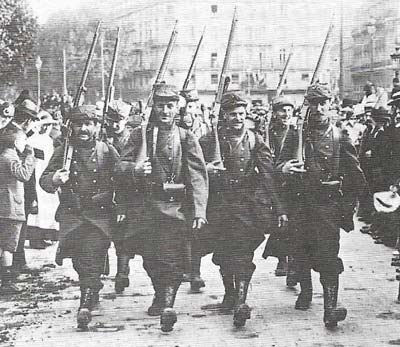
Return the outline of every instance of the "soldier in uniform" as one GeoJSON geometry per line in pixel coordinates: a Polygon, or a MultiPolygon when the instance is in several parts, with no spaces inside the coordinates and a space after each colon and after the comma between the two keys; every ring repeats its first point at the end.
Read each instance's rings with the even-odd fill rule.
{"type": "Polygon", "coordinates": [[[245,123],[247,101],[238,93],[230,92],[223,95],[221,105],[223,121],[218,133],[224,171],[217,165],[214,153],[218,145],[213,134],[207,138],[203,139],[206,159],[210,178],[210,197],[208,215],[210,226],[215,232],[215,236],[213,262],[220,267],[220,271],[225,289],[225,295],[220,306],[223,310],[234,311],[233,322],[237,328],[245,325],[246,320],[250,318],[250,309],[246,302],[248,289],[255,267],[253,262],[254,250],[264,241],[264,235],[268,226],[272,204],[276,207],[281,223],[285,223],[287,219],[279,203],[275,192],[276,186],[273,181],[273,163],[271,153],[261,136],[246,128],[245,123]]]}
{"type": "Polygon", "coordinates": [[[46,192],[53,193],[60,189],[60,205],[55,218],[60,222],[60,241],[56,260],[57,264],[62,265],[62,260],[67,257],[72,257],[73,266],[79,277],[81,293],[80,304],[77,317],[78,328],[85,330],[91,320],[91,311],[98,302],[99,298],[99,292],[103,286],[100,277],[104,269],[106,262],[113,222],[113,194],[114,190],[113,177],[114,168],[119,159],[117,151],[110,145],[104,142],[96,140],[100,127],[100,123],[95,111],[95,106],[87,105],[74,108],[70,111],[69,117],[72,123],[72,133],[67,150],[67,157],[72,159],[68,170],[68,164],[64,166],[64,145],[56,148],[48,166],[40,178],[40,185],[46,192]]]}
{"type": "MultiPolygon", "coordinates": [[[[107,137],[108,141],[118,152],[120,155],[122,150],[127,143],[129,139],[131,132],[126,126],[130,112],[131,106],[125,102],[117,100],[112,102],[109,106],[108,112],[106,116],[107,124],[107,137]]],[[[117,258],[117,273],[115,277],[115,289],[116,293],[122,293],[125,288],[129,286],[129,274],[130,270],[129,265],[129,261],[134,258],[135,254],[133,254],[124,248],[124,240],[123,236],[126,231],[126,223],[118,223],[113,234],[113,241],[115,246],[117,258]]]]}
{"type": "Polygon", "coordinates": [[[308,127],[305,132],[304,145],[300,149],[304,154],[304,162],[296,159],[299,152],[299,130],[289,130],[276,167],[281,171],[286,182],[290,229],[293,239],[292,253],[294,257],[301,288],[301,292],[296,302],[295,309],[307,310],[310,306],[312,299],[311,268],[320,273],[320,281],[323,287],[324,299],[324,322],[326,327],[337,327],[337,322],[345,319],[347,312],[345,308],[338,308],[337,304],[339,284],[339,275],[344,270],[342,261],[338,256],[340,245],[340,228],[349,231],[353,229],[353,213],[358,194],[365,185],[365,179],[357,158],[355,149],[350,142],[349,137],[342,137],[340,130],[331,125],[329,113],[331,105],[331,91],[323,85],[315,84],[308,89],[306,97],[309,103],[308,127]]]}
{"type": "MultiPolygon", "coordinates": [[[[288,132],[291,120],[293,116],[294,106],[292,102],[285,96],[281,96],[274,99],[272,106],[273,114],[271,120],[271,125],[267,130],[269,133],[268,137],[269,141],[269,145],[275,164],[279,157],[280,152],[288,132]]],[[[272,232],[267,242],[266,248],[263,255],[265,259],[269,256],[273,256],[278,258],[278,263],[275,272],[275,276],[286,276],[288,273],[288,264],[287,257],[289,254],[289,249],[288,240],[285,232],[285,235],[281,235],[277,232],[272,232]]],[[[288,284],[293,285],[294,280],[289,278],[288,284]]],[[[294,276],[293,271],[291,272],[290,278],[294,276]]]]}
{"type": "MultiPolygon", "coordinates": [[[[185,107],[181,109],[179,126],[183,128],[191,130],[198,140],[199,139],[207,134],[210,130],[208,125],[203,121],[203,115],[198,102],[199,100],[197,90],[183,90],[179,93],[185,100],[185,107]]],[[[188,238],[187,242],[187,246],[185,250],[187,269],[184,275],[184,280],[187,279],[191,285],[191,293],[199,293],[201,288],[205,287],[205,283],[201,276],[200,268],[201,266],[201,257],[202,257],[199,240],[188,238]]]]}
{"type": "Polygon", "coordinates": [[[184,268],[183,251],[189,226],[189,220],[193,220],[192,229],[201,229],[206,222],[206,210],[208,195],[208,180],[206,168],[201,148],[197,139],[191,132],[177,126],[175,121],[179,111],[179,96],[172,85],[159,84],[154,92],[154,103],[148,125],[134,129],[128,142],[122,152],[118,172],[127,193],[117,198],[118,203],[127,202],[126,215],[118,215],[120,222],[126,217],[127,227],[131,234],[127,233],[126,242],[137,253],[142,254],[144,267],[151,279],[155,292],[152,304],[147,311],[150,316],[160,315],[161,331],[171,331],[177,319],[173,306],[177,292],[182,280],[184,268]],[[130,182],[131,190],[127,189],[127,182],[130,182]]]}

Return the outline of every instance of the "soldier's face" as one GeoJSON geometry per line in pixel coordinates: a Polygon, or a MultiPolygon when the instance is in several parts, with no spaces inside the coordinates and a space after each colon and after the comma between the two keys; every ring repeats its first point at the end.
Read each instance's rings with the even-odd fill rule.
{"type": "Polygon", "coordinates": [[[78,121],[73,124],[73,132],[75,136],[78,140],[83,142],[92,140],[95,137],[99,130],[100,125],[97,121],[93,120],[81,120],[83,121],[78,121]]]}
{"type": "Polygon", "coordinates": [[[288,125],[290,120],[293,115],[293,107],[289,106],[284,106],[280,108],[275,112],[275,115],[277,124],[286,125],[288,125]]]}
{"type": "Polygon", "coordinates": [[[8,117],[0,116],[0,129],[3,129],[4,128],[11,122],[12,118],[13,117],[8,117]]]}
{"type": "Polygon", "coordinates": [[[314,124],[315,125],[325,124],[325,123],[329,122],[329,112],[331,107],[331,103],[329,99],[315,103],[311,103],[309,107],[310,113],[309,117],[310,123],[314,124]]]}
{"type": "Polygon", "coordinates": [[[112,132],[116,134],[119,134],[123,132],[126,126],[126,124],[128,120],[127,118],[124,118],[117,121],[118,120],[109,120],[109,122],[112,132]]]}
{"type": "Polygon", "coordinates": [[[157,100],[154,105],[154,109],[157,121],[160,125],[167,125],[169,126],[173,124],[174,120],[177,115],[179,111],[178,104],[178,102],[173,100],[169,101],[157,100]]]}
{"type": "Polygon", "coordinates": [[[236,130],[237,131],[242,130],[244,126],[244,122],[246,117],[246,110],[244,106],[239,106],[227,111],[225,116],[227,128],[236,130]]]}
{"type": "Polygon", "coordinates": [[[192,127],[200,111],[198,106],[197,102],[188,102],[185,108],[185,114],[183,118],[183,121],[187,127],[192,127]]]}

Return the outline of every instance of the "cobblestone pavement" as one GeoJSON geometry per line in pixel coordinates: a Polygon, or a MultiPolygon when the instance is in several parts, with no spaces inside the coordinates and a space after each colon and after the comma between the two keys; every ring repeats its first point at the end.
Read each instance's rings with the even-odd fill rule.
{"type": "Polygon", "coordinates": [[[395,271],[390,265],[392,250],[382,245],[376,245],[369,236],[355,231],[349,234],[343,233],[341,255],[345,264],[345,273],[341,276],[340,303],[348,308],[348,318],[334,331],[327,331],[322,323],[323,305],[322,291],[317,274],[313,274],[314,292],[312,308],[306,312],[293,310],[298,290],[285,288],[285,278],[273,276],[277,260],[271,258],[266,261],[261,258],[262,248],[257,249],[255,260],[257,267],[249,293],[248,302],[253,309],[252,316],[244,328],[235,329],[232,324],[232,316],[202,310],[201,306],[222,300],[223,289],[218,270],[212,263],[210,255],[203,259],[202,272],[207,285],[201,294],[189,294],[189,283],[184,283],[179,291],[176,303],[178,321],[172,333],[162,333],[159,328],[159,319],[147,316],[146,311],[151,302],[153,293],[150,282],[142,267],[140,256],[131,261],[130,286],[123,295],[114,295],[112,279],[116,268],[115,250],[110,248],[111,276],[105,279],[105,286],[101,294],[101,309],[95,313],[89,332],[77,332],[76,327],[76,311],[78,307],[79,289],[76,276],[68,259],[62,267],[54,267],[53,262],[56,249],[54,245],[45,250],[26,249],[30,265],[41,269],[35,276],[22,276],[18,285],[27,288],[27,292],[16,297],[0,298],[0,339],[4,346],[66,346],[70,347],[129,346],[264,346],[287,347],[292,346],[369,347],[400,345],[400,306],[396,303],[398,284],[395,280],[395,271]]]}

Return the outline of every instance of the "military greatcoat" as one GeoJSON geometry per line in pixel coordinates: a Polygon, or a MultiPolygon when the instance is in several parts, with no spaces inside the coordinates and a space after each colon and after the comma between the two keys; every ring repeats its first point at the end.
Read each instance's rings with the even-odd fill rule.
{"type": "MultiPolygon", "coordinates": [[[[119,155],[113,146],[100,141],[94,141],[82,146],[74,146],[69,179],[59,190],[60,198],[60,205],[56,214],[56,220],[60,222],[60,242],[56,261],[61,264],[63,258],[72,256],[74,247],[72,233],[85,223],[91,224],[98,228],[106,237],[110,238],[113,220],[113,194],[114,190],[113,177],[115,166],[119,160],[119,155]]],[[[53,174],[63,167],[64,144],[56,149],[46,169],[40,179],[40,185],[46,191],[53,194],[59,188],[53,184],[53,174]]]]}

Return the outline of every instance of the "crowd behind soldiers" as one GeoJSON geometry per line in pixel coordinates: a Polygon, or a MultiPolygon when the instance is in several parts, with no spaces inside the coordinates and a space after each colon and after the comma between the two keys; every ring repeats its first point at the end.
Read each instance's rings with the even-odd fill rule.
{"type": "Polygon", "coordinates": [[[324,294],[324,325],[330,329],[346,318],[347,310],[338,305],[339,276],[344,269],[342,260],[338,256],[340,244],[340,230],[353,231],[353,213],[366,223],[363,232],[371,233],[376,240],[395,247],[398,235],[398,212],[383,213],[374,207],[373,193],[388,191],[393,199],[399,190],[400,141],[397,133],[400,128],[400,87],[395,86],[389,100],[369,82],[365,87],[365,96],[359,104],[345,99],[340,106],[333,107],[333,95],[325,85],[317,83],[309,87],[305,96],[308,112],[305,120],[290,98],[282,96],[273,99],[270,106],[257,101],[251,104],[240,92],[224,92],[221,103],[221,114],[215,115],[201,104],[196,90],[177,91],[173,86],[163,83],[156,86],[153,97],[153,107],[141,114],[139,108],[119,100],[112,101],[104,118],[102,103],[73,107],[70,98],[50,94],[38,107],[25,90],[14,103],[3,101],[0,106],[0,154],[1,188],[0,216],[1,294],[6,295],[20,293],[14,281],[20,272],[28,271],[23,247],[28,236],[33,248],[44,248],[46,239],[59,240],[56,261],[61,266],[64,258],[72,258],[73,267],[79,276],[81,295],[77,317],[78,329],[86,330],[91,320],[91,312],[99,305],[99,293],[103,286],[100,275],[108,274],[108,250],[112,240],[117,254],[116,293],[122,293],[129,285],[129,261],[137,254],[143,257],[143,266],[150,278],[154,289],[154,298],[147,312],[151,316],[160,316],[161,331],[171,331],[177,320],[174,304],[180,284],[189,281],[192,292],[199,292],[205,285],[200,272],[202,256],[213,253],[213,264],[219,266],[225,293],[222,303],[203,307],[232,314],[235,327],[244,326],[252,312],[246,302],[248,290],[255,267],[253,260],[254,252],[270,233],[263,256],[278,258],[275,276],[286,276],[286,286],[301,285],[294,309],[307,310],[311,306],[313,289],[311,270],[319,272],[324,294]],[[73,126],[70,135],[65,126],[68,119],[73,126]],[[27,236],[27,224],[35,231],[27,236]]]}

